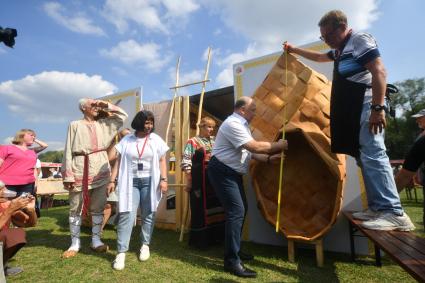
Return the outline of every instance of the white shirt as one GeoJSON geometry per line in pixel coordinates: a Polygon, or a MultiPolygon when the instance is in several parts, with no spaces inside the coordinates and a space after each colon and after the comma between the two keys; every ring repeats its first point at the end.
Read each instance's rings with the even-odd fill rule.
{"type": "Polygon", "coordinates": [[[131,160],[131,170],[134,178],[141,178],[150,177],[150,173],[153,156],[152,148],[149,144],[148,140],[143,150],[144,143],[145,145],[146,138],[137,138],[137,146],[131,147],[129,149],[126,153],[128,155],[128,159],[131,160]],[[143,163],[143,170],[138,170],[139,163],[143,163]],[[142,155],[139,157],[140,153],[142,155]]]}
{"type": "MultiPolygon", "coordinates": [[[[115,146],[116,150],[120,153],[121,157],[118,178],[117,191],[119,204],[118,209],[119,213],[132,211],[133,173],[132,175],[131,164],[132,160],[128,151],[130,151],[136,147],[137,137],[134,135],[127,135],[115,146]]],[[[150,208],[152,212],[155,212],[162,196],[162,193],[159,187],[160,177],[159,159],[165,155],[169,148],[162,138],[154,133],[150,133],[146,147],[150,147],[152,151],[152,158],[150,174],[151,178],[150,194],[151,206],[150,208]]]]}
{"type": "Polygon", "coordinates": [[[247,120],[235,112],[223,122],[218,131],[213,148],[212,155],[216,157],[221,162],[230,167],[239,173],[244,174],[248,172],[249,162],[252,154],[241,146],[253,140],[248,124],[247,120]]]}
{"type": "Polygon", "coordinates": [[[35,167],[36,171],[38,169],[40,169],[40,173],[38,174],[38,178],[41,179],[43,175],[41,169],[41,161],[37,158],[35,167]]]}

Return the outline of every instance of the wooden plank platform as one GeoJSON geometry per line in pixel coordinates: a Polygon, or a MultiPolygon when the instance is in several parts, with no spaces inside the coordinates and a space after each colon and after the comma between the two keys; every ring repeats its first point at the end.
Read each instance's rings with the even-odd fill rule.
{"type": "Polygon", "coordinates": [[[62,179],[39,179],[37,183],[37,195],[45,195],[64,194],[68,194],[69,192],[63,188],[63,183],[62,179]]]}
{"type": "Polygon", "coordinates": [[[390,231],[379,231],[366,229],[360,226],[361,220],[357,220],[352,217],[352,212],[348,211],[343,211],[344,216],[346,217],[349,223],[350,235],[351,251],[352,259],[355,260],[354,234],[358,231],[371,240],[375,246],[376,265],[381,267],[380,250],[382,250],[393,260],[403,268],[419,282],[425,282],[425,239],[417,236],[413,232],[390,231]]]}

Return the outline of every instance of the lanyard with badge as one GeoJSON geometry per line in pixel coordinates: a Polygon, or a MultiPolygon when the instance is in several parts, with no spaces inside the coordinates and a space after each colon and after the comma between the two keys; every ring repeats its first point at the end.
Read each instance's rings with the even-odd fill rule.
{"type": "Polygon", "coordinates": [[[137,171],[141,172],[142,170],[143,172],[143,164],[141,160],[145,147],[149,137],[149,135],[147,135],[144,142],[141,152],[139,150],[139,143],[136,143],[136,147],[138,155],[137,171]]]}

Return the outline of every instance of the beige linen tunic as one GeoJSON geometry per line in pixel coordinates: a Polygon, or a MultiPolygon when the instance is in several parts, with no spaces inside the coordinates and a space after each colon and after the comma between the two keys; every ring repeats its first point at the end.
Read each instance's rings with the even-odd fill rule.
{"type": "MultiPolygon", "coordinates": [[[[110,144],[125,120],[128,116],[126,112],[118,106],[108,103],[108,107],[106,110],[110,115],[109,117],[90,123],[84,120],[73,121],[69,124],[62,165],[62,174],[64,182],[74,182],[75,187],[75,191],[82,191],[82,186],[84,163],[84,154],[88,154],[98,150],[107,149],[110,144]]],[[[95,188],[104,186],[109,182],[110,172],[110,166],[108,160],[107,151],[101,151],[89,155],[89,172],[88,176],[89,190],[95,188]]]]}

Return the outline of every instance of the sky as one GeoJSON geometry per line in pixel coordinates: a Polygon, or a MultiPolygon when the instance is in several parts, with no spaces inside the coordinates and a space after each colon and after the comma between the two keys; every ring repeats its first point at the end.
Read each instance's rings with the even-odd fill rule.
{"type": "MultiPolygon", "coordinates": [[[[36,131],[38,138],[50,144],[48,150],[63,149],[68,122],[82,117],[77,106],[80,97],[98,97],[142,86],[143,102],[152,102],[171,99],[173,95],[169,88],[175,85],[175,71],[177,59],[181,55],[180,84],[202,80],[207,60],[207,48],[211,46],[212,52],[207,91],[233,85],[233,64],[280,51],[282,41],[288,41],[298,46],[317,41],[320,34],[317,24],[323,14],[332,9],[340,9],[347,14],[350,28],[371,33],[376,38],[388,75],[388,82],[425,77],[425,51],[424,20],[425,0],[297,0],[99,0],[43,1],[39,0],[1,0],[0,26],[15,28],[19,32],[13,50],[0,42],[0,144],[7,144],[20,128],[30,128],[36,131]]],[[[180,90],[179,95],[198,94],[201,90],[200,85],[180,90]]]]}

